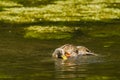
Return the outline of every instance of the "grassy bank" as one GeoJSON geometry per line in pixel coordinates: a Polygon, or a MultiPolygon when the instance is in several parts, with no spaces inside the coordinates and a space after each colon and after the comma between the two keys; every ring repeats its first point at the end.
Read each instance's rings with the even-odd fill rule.
{"type": "MultiPolygon", "coordinates": [[[[46,38],[51,39],[56,39],[71,38],[73,34],[76,30],[75,29],[79,27],[79,30],[81,30],[82,25],[80,24],[89,25],[88,23],[92,22],[92,23],[96,22],[111,23],[119,23],[120,19],[120,7],[119,0],[97,0],[62,0],[64,1],[58,0],[24,0],[3,0],[1,1],[0,2],[0,23],[2,27],[10,26],[13,27],[25,27],[25,37],[38,38],[42,39],[46,38]],[[61,30],[65,30],[63,31],[61,33],[61,30]],[[43,38],[43,34],[43,33],[45,34],[43,38]],[[53,36],[52,32],[53,33],[55,34],[53,36]],[[56,33],[53,32],[57,31],[56,33]],[[40,31],[43,30],[45,31],[40,31]],[[52,30],[51,32],[49,31],[52,30]],[[37,25],[37,29],[36,27],[37,25]],[[64,27],[65,25],[65,29],[64,27]],[[32,26],[32,30],[31,28],[32,26]],[[41,34],[42,36],[40,36],[41,34]],[[60,37],[57,37],[58,36],[60,37]]],[[[94,32],[90,33],[91,34],[94,32]]],[[[84,34],[84,31],[83,32],[84,34]]]]}

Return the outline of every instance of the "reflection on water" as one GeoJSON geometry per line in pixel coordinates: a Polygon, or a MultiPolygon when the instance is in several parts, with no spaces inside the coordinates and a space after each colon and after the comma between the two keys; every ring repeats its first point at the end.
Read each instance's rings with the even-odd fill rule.
{"type": "Polygon", "coordinates": [[[81,65],[85,64],[98,63],[104,62],[104,58],[101,56],[76,56],[78,57],[73,57],[66,60],[59,59],[55,59],[55,64],[57,67],[68,66],[81,65]]]}
{"type": "Polygon", "coordinates": [[[54,77],[59,78],[67,79],[71,78],[69,79],[74,78],[72,79],[79,77],[79,78],[83,78],[87,77],[87,74],[86,74],[90,68],[89,69],[89,64],[93,64],[98,63],[104,62],[103,61],[102,57],[94,56],[80,56],[78,57],[76,58],[78,59],[74,58],[70,59],[65,61],[60,59],[56,59],[55,62],[55,66],[56,76],[54,77]]]}

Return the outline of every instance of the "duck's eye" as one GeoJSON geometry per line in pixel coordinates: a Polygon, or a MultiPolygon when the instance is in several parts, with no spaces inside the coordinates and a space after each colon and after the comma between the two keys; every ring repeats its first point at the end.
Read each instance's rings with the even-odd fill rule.
{"type": "Polygon", "coordinates": [[[74,52],[78,54],[79,51],[77,50],[74,52]]]}
{"type": "Polygon", "coordinates": [[[63,55],[60,53],[56,54],[58,55],[58,58],[63,58],[61,56],[63,55]]]}
{"type": "Polygon", "coordinates": [[[90,50],[86,49],[86,52],[92,52],[90,50]]]}

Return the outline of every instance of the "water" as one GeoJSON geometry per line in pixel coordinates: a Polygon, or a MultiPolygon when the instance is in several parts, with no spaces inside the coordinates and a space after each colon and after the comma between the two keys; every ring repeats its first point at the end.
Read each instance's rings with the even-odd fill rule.
{"type": "Polygon", "coordinates": [[[0,79],[13,80],[69,80],[67,79],[72,80],[118,80],[120,79],[119,74],[120,76],[120,49],[119,51],[120,43],[120,39],[119,37],[101,38],[91,38],[83,37],[80,41],[76,39],[77,40],[49,40],[29,39],[24,39],[20,33],[22,33],[22,28],[10,28],[6,27],[4,28],[0,28],[0,79]],[[97,54],[101,55],[100,56],[94,57],[80,57],[80,58],[77,63],[77,65],[59,64],[56,65],[56,62],[52,59],[51,55],[55,48],[67,43],[72,43],[78,45],[85,45],[97,54]]]}

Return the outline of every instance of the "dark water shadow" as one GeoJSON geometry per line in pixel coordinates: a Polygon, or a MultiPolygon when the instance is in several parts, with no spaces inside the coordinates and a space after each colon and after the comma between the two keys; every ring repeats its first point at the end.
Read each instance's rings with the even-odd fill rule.
{"type": "Polygon", "coordinates": [[[30,7],[41,6],[45,6],[50,4],[54,4],[55,3],[53,2],[57,0],[10,0],[15,2],[17,2],[15,3],[21,4],[26,7],[30,7]]]}
{"type": "Polygon", "coordinates": [[[0,20],[0,24],[2,24],[0,26],[3,27],[24,27],[37,25],[45,27],[43,26],[59,26],[57,27],[62,26],[77,27],[83,27],[88,26],[89,27],[94,25],[95,26],[111,25],[119,25],[119,23],[120,19],[110,19],[108,20],[94,21],[95,20],[89,21],[83,21],[85,20],[81,21],[47,21],[45,20],[32,22],[20,23],[16,23],[3,20],[0,20]]]}
{"type": "Polygon", "coordinates": [[[3,7],[0,7],[0,12],[5,11],[3,7]]]}
{"type": "Polygon", "coordinates": [[[110,8],[116,8],[120,9],[120,3],[114,3],[116,2],[107,4],[107,7],[110,8]]]}

